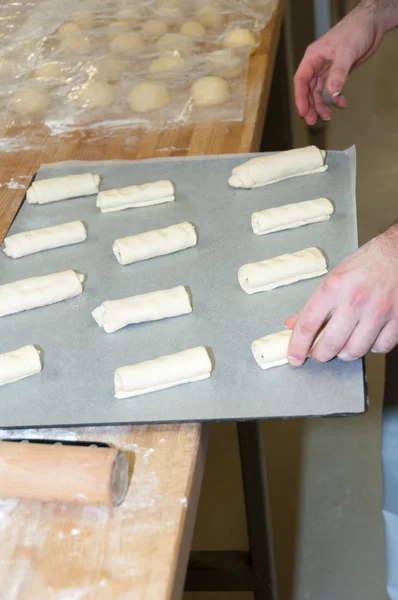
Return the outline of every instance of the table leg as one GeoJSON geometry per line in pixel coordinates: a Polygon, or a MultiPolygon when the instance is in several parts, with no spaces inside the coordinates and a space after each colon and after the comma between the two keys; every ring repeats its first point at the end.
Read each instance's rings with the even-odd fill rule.
{"type": "Polygon", "coordinates": [[[247,519],[247,525],[252,568],[254,573],[254,600],[277,600],[277,590],[275,568],[273,551],[272,534],[267,485],[265,458],[263,444],[261,425],[259,421],[237,422],[243,485],[247,519]]]}

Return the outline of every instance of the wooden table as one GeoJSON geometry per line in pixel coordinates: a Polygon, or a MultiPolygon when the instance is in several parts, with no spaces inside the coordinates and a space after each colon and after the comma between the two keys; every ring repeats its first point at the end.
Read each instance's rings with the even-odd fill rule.
{"type": "MultiPolygon", "coordinates": [[[[126,500],[122,506],[114,509],[71,506],[12,500],[0,501],[0,598],[6,600],[39,598],[43,600],[95,599],[164,600],[182,596],[207,446],[208,428],[196,423],[158,426],[134,426],[30,430],[2,432],[2,437],[102,441],[135,454],[135,464],[132,480],[126,500]]],[[[283,1],[279,0],[273,19],[264,30],[260,51],[251,60],[244,122],[212,123],[159,132],[124,131],[97,141],[77,134],[67,138],[52,138],[44,140],[41,149],[2,154],[0,165],[0,243],[4,237],[22,201],[27,183],[42,163],[69,160],[141,159],[155,157],[250,152],[258,149],[261,138],[283,13],[283,1]]]]}

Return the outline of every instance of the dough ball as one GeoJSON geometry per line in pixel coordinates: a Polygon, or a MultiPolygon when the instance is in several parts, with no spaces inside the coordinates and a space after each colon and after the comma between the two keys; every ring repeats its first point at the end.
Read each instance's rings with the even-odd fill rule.
{"type": "Polygon", "coordinates": [[[177,24],[181,21],[182,17],[181,6],[180,0],[158,0],[156,7],[156,12],[159,17],[163,19],[167,20],[170,25],[177,24]]]}
{"type": "Polygon", "coordinates": [[[105,82],[93,80],[85,84],[77,97],[77,101],[83,108],[104,108],[109,106],[114,102],[115,96],[112,86],[105,82]]]}
{"type": "Polygon", "coordinates": [[[91,29],[95,27],[95,16],[92,12],[88,11],[77,11],[73,17],[75,22],[81,29],[86,30],[91,29]]]}
{"type": "Polygon", "coordinates": [[[76,34],[66,37],[60,41],[60,49],[64,54],[69,55],[75,55],[75,56],[87,53],[90,49],[90,43],[88,39],[81,33],[80,34],[76,34]]]}
{"type": "Polygon", "coordinates": [[[224,79],[214,76],[205,76],[195,81],[191,87],[191,93],[194,104],[200,107],[211,107],[223,104],[229,99],[229,85],[224,79]]]}
{"type": "Polygon", "coordinates": [[[199,39],[204,37],[206,33],[204,26],[198,21],[187,21],[180,27],[180,33],[192,38],[199,39]]]}
{"type": "Polygon", "coordinates": [[[185,59],[182,56],[166,55],[157,58],[150,64],[148,68],[148,72],[152,74],[167,73],[178,71],[184,67],[185,63],[185,59]]]}
{"type": "Polygon", "coordinates": [[[38,65],[34,71],[33,76],[37,80],[49,82],[61,82],[67,79],[69,74],[69,70],[66,64],[58,61],[52,61],[50,62],[46,62],[38,65]]]}
{"type": "Polygon", "coordinates": [[[251,31],[247,29],[239,28],[235,28],[228,32],[223,38],[222,43],[225,48],[230,48],[234,49],[244,47],[252,47],[251,54],[252,54],[256,51],[255,47],[257,46],[258,40],[255,34],[251,31]]]}
{"type": "Polygon", "coordinates": [[[118,58],[108,57],[103,57],[96,65],[96,70],[95,79],[104,81],[108,83],[114,83],[118,81],[123,73],[126,69],[126,63],[118,58]]]}
{"type": "Polygon", "coordinates": [[[108,26],[107,33],[110,37],[114,37],[120,33],[127,32],[131,27],[131,26],[128,20],[118,20],[111,22],[108,26]]]}
{"type": "Polygon", "coordinates": [[[43,90],[37,87],[24,87],[16,91],[12,97],[11,102],[14,109],[21,115],[32,115],[43,112],[51,105],[51,100],[48,94],[43,90]]]}
{"type": "Polygon", "coordinates": [[[192,39],[182,34],[178,33],[168,33],[163,36],[157,41],[156,46],[157,50],[164,53],[168,52],[177,54],[185,56],[191,54],[193,50],[193,43],[192,39]]]}
{"type": "Polygon", "coordinates": [[[12,60],[4,58],[0,58],[0,82],[4,84],[11,83],[15,80],[15,71],[16,63],[12,60]]]}
{"type": "Polygon", "coordinates": [[[61,35],[66,35],[81,32],[81,28],[77,23],[73,22],[65,22],[58,28],[57,33],[61,35]]]}
{"type": "Polygon", "coordinates": [[[109,49],[113,53],[119,53],[121,54],[130,52],[135,51],[143,47],[144,43],[142,38],[140,34],[133,32],[124,32],[117,35],[110,43],[109,49]]]}
{"type": "Polygon", "coordinates": [[[158,36],[167,33],[169,26],[167,22],[163,20],[157,19],[150,19],[145,22],[143,26],[143,31],[147,34],[151,36],[158,36]]]}
{"type": "Polygon", "coordinates": [[[129,95],[129,103],[131,108],[135,111],[141,113],[150,111],[164,107],[171,103],[172,99],[171,93],[168,87],[161,83],[148,81],[135,85],[132,89],[129,95]]]}
{"type": "Polygon", "coordinates": [[[222,77],[225,79],[231,79],[241,74],[245,67],[245,61],[242,57],[237,55],[232,49],[224,49],[211,52],[206,59],[208,68],[212,74],[222,77]]]}
{"type": "Polygon", "coordinates": [[[221,26],[224,22],[224,18],[222,14],[215,7],[210,4],[205,4],[198,8],[196,12],[196,16],[199,21],[206,27],[213,28],[217,28],[221,26]]]}
{"type": "Polygon", "coordinates": [[[126,20],[132,25],[136,24],[142,17],[142,15],[139,9],[130,7],[131,8],[126,8],[120,9],[117,13],[117,15],[118,19],[122,20],[126,20]]]}

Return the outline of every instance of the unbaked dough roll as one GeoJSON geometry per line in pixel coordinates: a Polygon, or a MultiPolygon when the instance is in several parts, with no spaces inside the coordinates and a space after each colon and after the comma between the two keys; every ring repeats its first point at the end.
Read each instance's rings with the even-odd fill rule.
{"type": "Polygon", "coordinates": [[[182,384],[201,380],[211,377],[212,365],[208,352],[204,346],[191,349],[133,365],[121,367],[115,371],[115,398],[126,398],[161,390],[182,384]]]}
{"type": "Polygon", "coordinates": [[[248,294],[270,290],[302,280],[317,277],[327,273],[327,265],[325,257],[319,249],[315,248],[308,248],[291,254],[286,254],[255,263],[246,264],[239,269],[238,276],[239,282],[243,290],[248,294]]]}
{"type": "Polygon", "coordinates": [[[187,290],[184,286],[179,286],[174,288],[143,294],[117,300],[104,302],[91,313],[93,317],[99,326],[103,328],[107,333],[112,333],[128,325],[133,324],[164,319],[169,317],[173,317],[191,313],[192,309],[190,296],[187,290]]]}
{"type": "Polygon", "coordinates": [[[11,258],[18,258],[42,251],[79,243],[87,240],[87,232],[84,225],[80,220],[50,227],[19,233],[5,238],[4,243],[5,244],[4,253],[11,258]]]}
{"type": "Polygon", "coordinates": [[[271,334],[256,340],[252,344],[252,353],[258,365],[263,369],[267,369],[285,364],[288,362],[288,348],[292,333],[292,330],[284,330],[277,333],[271,334]]]}
{"type": "Polygon", "coordinates": [[[150,231],[135,235],[115,240],[113,247],[114,254],[121,265],[126,265],[135,262],[169,254],[195,246],[198,240],[195,228],[190,222],[184,222],[161,229],[150,231]]]}
{"type": "Polygon", "coordinates": [[[97,199],[97,207],[104,213],[119,211],[131,208],[147,206],[174,201],[175,199],[175,190],[172,181],[164,180],[154,182],[140,185],[135,185],[123,188],[104,191],[99,193],[97,199]]]}
{"type": "Polygon", "coordinates": [[[0,386],[15,382],[38,373],[42,370],[42,364],[39,350],[38,350],[32,345],[28,345],[11,352],[0,354],[0,386]]]}
{"type": "Polygon", "coordinates": [[[251,221],[253,232],[258,235],[266,234],[283,230],[300,227],[308,224],[320,222],[330,219],[334,211],[333,205],[328,198],[318,198],[318,199],[291,204],[285,205],[281,207],[266,209],[252,214],[251,221]]]}
{"type": "Polygon", "coordinates": [[[83,292],[84,275],[71,270],[65,271],[44,276],[30,278],[6,284],[0,286],[0,317],[51,304],[71,298],[80,294],[83,292]]]}
{"type": "Polygon", "coordinates": [[[278,182],[282,180],[297,176],[322,172],[326,171],[328,167],[325,163],[326,152],[317,148],[316,146],[310,146],[303,148],[295,149],[254,158],[236,167],[232,170],[232,174],[229,180],[229,184],[233,187],[238,188],[252,188],[259,187],[278,182]]]}
{"type": "Polygon", "coordinates": [[[41,180],[33,182],[27,192],[26,196],[28,204],[44,204],[72,198],[97,194],[99,190],[100,180],[100,175],[89,173],[84,174],[80,174],[41,180]]]}

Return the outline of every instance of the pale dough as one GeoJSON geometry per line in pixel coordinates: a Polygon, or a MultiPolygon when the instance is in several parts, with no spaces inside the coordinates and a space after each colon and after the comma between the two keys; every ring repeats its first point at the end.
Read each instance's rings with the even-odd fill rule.
{"type": "Polygon", "coordinates": [[[141,113],[159,109],[169,105],[172,100],[172,95],[170,89],[164,84],[152,81],[147,81],[135,85],[131,90],[128,98],[130,106],[134,111],[141,113]]]}
{"type": "Polygon", "coordinates": [[[258,44],[258,39],[255,34],[251,31],[247,29],[239,28],[235,28],[228,32],[224,37],[222,41],[222,45],[226,48],[235,49],[243,47],[251,47],[251,55],[256,51],[256,47],[258,44]]]}
{"type": "Polygon", "coordinates": [[[50,96],[45,91],[38,87],[24,87],[15,92],[11,99],[11,103],[16,112],[22,115],[33,115],[37,113],[42,113],[50,106],[51,102],[50,96]]]}
{"type": "Polygon", "coordinates": [[[83,289],[84,275],[71,270],[65,271],[44,276],[30,278],[6,284],[0,286],[0,317],[13,314],[27,310],[48,305],[74,297],[82,293],[83,289]]]}
{"type": "Polygon", "coordinates": [[[180,33],[168,33],[159,38],[156,44],[156,48],[158,52],[164,53],[168,52],[173,53],[177,53],[183,56],[191,55],[194,45],[193,40],[189,37],[180,33]]]}
{"type": "Polygon", "coordinates": [[[92,80],[83,85],[76,99],[77,103],[84,108],[103,108],[108,107],[115,101],[115,95],[113,87],[108,82],[102,81],[92,80]]]}
{"type": "Polygon", "coordinates": [[[102,80],[108,83],[114,83],[118,81],[126,69],[126,62],[118,58],[108,57],[101,58],[96,65],[96,70],[95,79],[102,80]]]}
{"type": "Polygon", "coordinates": [[[238,55],[231,49],[220,49],[222,50],[217,50],[211,53],[207,56],[207,64],[210,71],[213,75],[216,75],[225,79],[231,79],[236,77],[242,73],[246,65],[246,64],[242,57],[238,55]]]}
{"type": "Polygon", "coordinates": [[[278,287],[291,284],[306,279],[317,277],[327,273],[327,265],[325,257],[319,249],[315,248],[308,248],[295,253],[282,255],[266,260],[255,263],[250,263],[243,266],[239,269],[238,276],[239,282],[243,290],[248,294],[272,290],[278,287]]]}
{"type": "Polygon", "coordinates": [[[181,10],[181,5],[180,0],[158,0],[156,7],[156,12],[159,17],[168,21],[170,25],[174,25],[178,23],[181,19],[182,15],[181,10]]]}
{"type": "Polygon", "coordinates": [[[117,17],[122,20],[127,20],[129,21],[131,25],[135,25],[142,17],[142,15],[139,8],[135,8],[132,7],[128,8],[124,8],[120,9],[117,13],[117,17]]]}
{"type": "Polygon", "coordinates": [[[85,30],[95,28],[95,14],[89,11],[83,10],[82,11],[78,11],[73,15],[74,21],[80,28],[85,30]]]}
{"type": "Polygon", "coordinates": [[[168,32],[169,28],[168,23],[163,20],[159,19],[149,19],[144,23],[143,28],[143,32],[148,35],[153,36],[159,36],[164,34],[168,32]]]}
{"type": "Polygon", "coordinates": [[[8,256],[15,259],[41,251],[57,248],[82,242],[87,239],[87,232],[84,225],[80,220],[50,227],[19,233],[5,238],[4,243],[5,244],[4,253],[8,256]]]}
{"type": "Polygon", "coordinates": [[[199,242],[195,228],[191,223],[185,222],[161,229],[150,231],[135,235],[115,240],[113,247],[114,254],[121,265],[125,265],[140,261],[149,259],[160,256],[169,254],[195,246],[199,242]]]}
{"type": "Polygon", "coordinates": [[[66,35],[73,34],[81,32],[81,28],[77,23],[73,22],[65,22],[58,28],[57,33],[61,35],[66,35]]]}
{"type": "Polygon", "coordinates": [[[54,81],[59,82],[65,81],[69,75],[69,67],[64,63],[57,61],[43,63],[37,66],[33,73],[34,78],[40,81],[50,82],[54,81]]]}
{"type": "Polygon", "coordinates": [[[72,198],[97,194],[99,190],[100,180],[100,175],[89,173],[86,174],[72,175],[34,181],[27,191],[26,197],[29,204],[43,204],[72,198]]]}
{"type": "Polygon", "coordinates": [[[150,64],[148,68],[148,72],[152,74],[161,74],[173,72],[181,70],[185,65],[185,60],[182,56],[166,55],[153,60],[150,64]]]}
{"type": "Polygon", "coordinates": [[[82,34],[84,33],[80,32],[66,37],[60,41],[60,49],[64,54],[74,56],[85,54],[90,51],[91,45],[89,39],[82,34]]]}
{"type": "Polygon", "coordinates": [[[110,43],[109,48],[112,53],[121,54],[137,51],[143,47],[144,43],[141,35],[137,33],[133,32],[122,32],[115,37],[110,43]]]}
{"type": "Polygon", "coordinates": [[[223,79],[216,76],[205,76],[195,81],[191,87],[191,94],[193,102],[196,106],[203,107],[214,107],[223,104],[229,100],[229,84],[223,79]]]}
{"type": "Polygon", "coordinates": [[[103,303],[91,313],[93,317],[99,326],[103,328],[107,333],[111,333],[132,324],[158,320],[188,314],[192,312],[192,307],[189,293],[184,286],[179,286],[174,288],[143,294],[117,300],[103,302],[103,303]]]}
{"type": "Polygon", "coordinates": [[[292,333],[292,330],[284,330],[280,332],[271,334],[256,340],[252,344],[252,353],[258,365],[263,369],[267,369],[288,363],[288,348],[292,333]]]}
{"type": "Polygon", "coordinates": [[[267,234],[284,230],[300,227],[308,224],[321,222],[329,219],[334,211],[333,204],[326,198],[317,198],[319,199],[290,204],[253,213],[251,219],[253,232],[258,235],[267,234]]]}
{"type": "Polygon", "coordinates": [[[196,14],[197,19],[206,27],[213,28],[217,28],[221,26],[224,22],[224,18],[222,14],[214,7],[210,3],[205,4],[197,9],[196,14]]]}
{"type": "Polygon", "coordinates": [[[161,390],[185,383],[194,382],[209,378],[212,370],[212,364],[206,347],[198,347],[129,366],[125,366],[117,369],[114,378],[116,398],[126,398],[161,390]]]}
{"type": "Polygon", "coordinates": [[[42,369],[42,365],[40,353],[33,345],[27,345],[11,352],[0,354],[0,386],[16,382],[28,377],[39,373],[42,369]]]}
{"type": "Polygon", "coordinates": [[[294,177],[323,172],[328,168],[325,162],[326,152],[319,149],[315,146],[307,146],[309,147],[295,149],[254,158],[236,167],[232,170],[232,174],[229,180],[229,184],[233,187],[240,188],[250,188],[259,187],[277,182],[294,177]]]}
{"type": "Polygon", "coordinates": [[[129,31],[131,28],[130,22],[127,20],[122,20],[122,19],[110,23],[108,26],[107,34],[112,38],[113,38],[118,34],[120,33],[129,31]]]}
{"type": "Polygon", "coordinates": [[[114,212],[131,208],[149,206],[167,202],[171,202],[175,200],[175,190],[171,181],[165,180],[158,181],[139,185],[134,185],[123,188],[109,190],[101,192],[98,195],[96,204],[102,213],[114,212]]]}
{"type": "Polygon", "coordinates": [[[195,39],[199,39],[203,38],[206,34],[205,28],[201,22],[197,21],[187,21],[180,27],[180,33],[195,39]]]}

